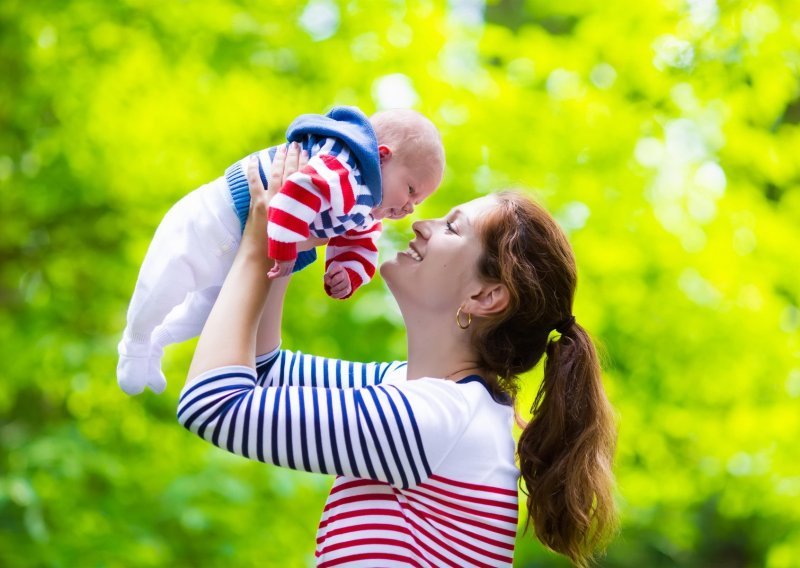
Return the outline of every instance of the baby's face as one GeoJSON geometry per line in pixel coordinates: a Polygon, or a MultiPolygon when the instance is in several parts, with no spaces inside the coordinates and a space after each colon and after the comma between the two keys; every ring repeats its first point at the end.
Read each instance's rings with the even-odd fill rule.
{"type": "Polygon", "coordinates": [[[421,170],[408,166],[401,160],[394,157],[381,164],[383,198],[380,205],[372,210],[373,217],[377,219],[400,219],[413,212],[415,207],[421,203],[435,191],[440,181],[436,175],[434,179],[425,179],[426,176],[416,173],[421,170]]]}

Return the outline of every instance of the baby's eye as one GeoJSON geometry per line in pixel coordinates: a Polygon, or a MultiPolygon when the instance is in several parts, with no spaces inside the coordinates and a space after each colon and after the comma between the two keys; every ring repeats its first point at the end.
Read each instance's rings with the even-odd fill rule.
{"type": "Polygon", "coordinates": [[[414,188],[408,185],[409,195],[413,195],[415,192],[414,188]]]}

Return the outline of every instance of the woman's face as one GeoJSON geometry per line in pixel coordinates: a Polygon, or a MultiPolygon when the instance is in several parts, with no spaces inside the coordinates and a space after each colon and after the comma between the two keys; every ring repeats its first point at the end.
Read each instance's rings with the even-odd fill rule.
{"type": "Polygon", "coordinates": [[[408,310],[422,309],[428,312],[455,313],[458,308],[468,297],[468,289],[477,282],[477,264],[482,252],[482,244],[476,228],[476,221],[498,204],[493,196],[485,196],[455,207],[443,218],[419,221],[412,225],[415,235],[406,250],[398,253],[396,257],[383,263],[380,268],[380,272],[396,299],[405,316],[408,310]]]}

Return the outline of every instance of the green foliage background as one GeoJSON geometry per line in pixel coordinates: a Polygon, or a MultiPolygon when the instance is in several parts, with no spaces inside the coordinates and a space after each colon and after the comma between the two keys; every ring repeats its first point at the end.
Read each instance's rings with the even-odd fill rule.
{"type": "MultiPolygon", "coordinates": [[[[604,347],[607,386],[619,417],[618,483],[623,528],[600,565],[627,567],[690,566],[797,566],[800,562],[800,284],[798,276],[800,196],[800,3],[788,0],[559,0],[415,2],[313,0],[308,4],[286,1],[4,0],[0,6],[0,353],[0,566],[301,566],[313,564],[314,532],[330,479],[247,462],[202,443],[179,427],[173,416],[193,345],[173,346],[167,354],[168,391],[127,398],[114,383],[115,348],[139,265],[158,221],[173,202],[252,150],[277,143],[293,117],[337,104],[357,104],[369,113],[384,106],[413,105],[440,126],[449,158],[444,186],[417,214],[436,216],[458,203],[497,188],[520,187],[543,200],[570,233],[581,267],[576,315],[604,347]]],[[[324,297],[319,265],[296,277],[290,294],[284,346],[367,361],[405,357],[405,339],[395,306],[379,279],[351,301],[338,303],[324,297]]],[[[517,566],[565,566],[528,536],[519,536],[517,566]]],[[[408,222],[393,225],[385,235],[383,258],[411,235],[408,222]]],[[[526,376],[528,405],[539,375],[526,376]]]]}

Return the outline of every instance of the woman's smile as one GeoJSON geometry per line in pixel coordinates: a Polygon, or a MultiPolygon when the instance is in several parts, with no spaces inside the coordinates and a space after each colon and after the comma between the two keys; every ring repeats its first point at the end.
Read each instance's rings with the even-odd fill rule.
{"type": "Polygon", "coordinates": [[[413,260],[417,262],[421,262],[422,261],[422,257],[420,257],[418,253],[412,249],[409,248],[409,249],[405,251],[401,251],[400,253],[409,257],[413,260]]]}
{"type": "Polygon", "coordinates": [[[417,247],[413,241],[410,242],[407,250],[402,252],[418,262],[422,261],[423,257],[419,252],[417,247]]]}

